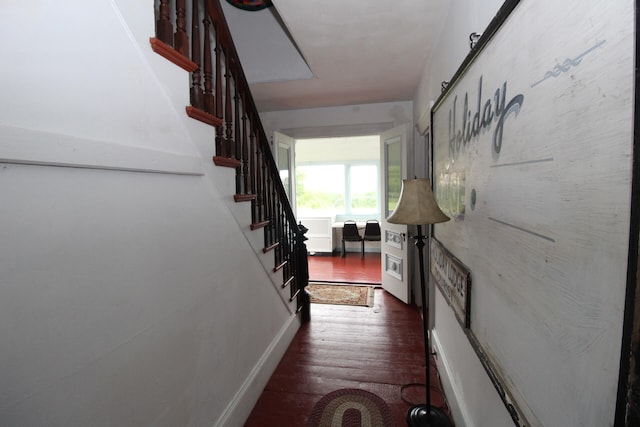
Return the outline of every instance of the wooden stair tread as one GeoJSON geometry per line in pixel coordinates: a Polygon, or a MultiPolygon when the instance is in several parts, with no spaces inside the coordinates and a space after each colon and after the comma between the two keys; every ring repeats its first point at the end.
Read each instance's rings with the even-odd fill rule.
{"type": "Polygon", "coordinates": [[[226,167],[237,168],[241,166],[241,161],[234,158],[230,158],[221,156],[214,156],[213,159],[213,163],[218,166],[226,167]]]}
{"type": "Polygon", "coordinates": [[[152,50],[165,58],[171,62],[189,72],[192,72],[198,69],[198,65],[183,55],[172,47],[155,37],[151,37],[150,42],[152,50]]]}
{"type": "Polygon", "coordinates": [[[214,127],[221,125],[224,121],[222,119],[214,115],[192,106],[186,106],[185,109],[188,116],[194,119],[210,125],[214,127]]]}
{"type": "Polygon", "coordinates": [[[238,194],[234,195],[234,200],[237,202],[243,202],[255,200],[257,196],[254,194],[238,194]]]}
{"type": "Polygon", "coordinates": [[[276,272],[283,268],[286,264],[287,266],[288,260],[287,262],[286,260],[281,263],[273,268],[273,272],[276,272]]]}
{"type": "Polygon", "coordinates": [[[255,230],[261,228],[262,228],[270,224],[270,222],[271,221],[268,220],[264,221],[256,223],[252,223],[250,226],[251,230],[255,230]]]}
{"type": "Polygon", "coordinates": [[[266,253],[276,248],[280,245],[280,242],[276,242],[262,249],[263,253],[266,253]]]}

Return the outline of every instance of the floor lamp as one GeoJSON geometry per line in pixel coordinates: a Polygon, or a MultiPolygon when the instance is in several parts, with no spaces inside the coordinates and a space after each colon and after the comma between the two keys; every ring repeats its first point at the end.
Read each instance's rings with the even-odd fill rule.
{"type": "Polygon", "coordinates": [[[425,245],[424,241],[426,236],[422,235],[422,225],[440,223],[450,220],[439,208],[432,193],[429,179],[403,179],[400,197],[395,211],[387,218],[387,222],[396,224],[417,225],[417,232],[415,245],[418,249],[422,308],[423,329],[425,350],[426,376],[426,405],[416,405],[410,408],[407,414],[407,422],[409,426],[420,426],[447,427],[451,426],[449,418],[443,411],[431,406],[430,365],[430,334],[425,283],[425,275],[423,250],[425,245]]]}

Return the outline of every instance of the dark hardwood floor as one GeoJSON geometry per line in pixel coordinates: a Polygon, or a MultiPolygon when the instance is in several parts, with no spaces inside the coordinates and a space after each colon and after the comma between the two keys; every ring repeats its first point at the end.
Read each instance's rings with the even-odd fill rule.
{"type": "MultiPolygon", "coordinates": [[[[393,413],[398,427],[406,425],[405,416],[411,404],[425,403],[425,372],[422,324],[419,310],[414,306],[407,306],[380,288],[376,288],[373,307],[364,307],[311,304],[311,321],[301,327],[263,392],[245,425],[249,427],[304,427],[316,402],[329,392],[344,388],[358,388],[374,393],[386,401],[393,413]]],[[[449,413],[442,394],[435,366],[432,359],[431,377],[432,393],[432,403],[449,413]]]]}

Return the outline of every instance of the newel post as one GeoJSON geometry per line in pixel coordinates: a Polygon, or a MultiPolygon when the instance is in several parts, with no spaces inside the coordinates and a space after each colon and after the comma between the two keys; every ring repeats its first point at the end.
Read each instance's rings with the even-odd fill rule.
{"type": "Polygon", "coordinates": [[[307,248],[305,241],[309,239],[305,235],[308,230],[309,229],[300,223],[297,226],[299,231],[295,234],[296,242],[296,255],[297,266],[296,270],[298,287],[300,291],[298,295],[299,300],[298,302],[301,312],[301,321],[304,323],[311,321],[310,310],[310,296],[306,289],[309,281],[308,260],[307,248]]]}

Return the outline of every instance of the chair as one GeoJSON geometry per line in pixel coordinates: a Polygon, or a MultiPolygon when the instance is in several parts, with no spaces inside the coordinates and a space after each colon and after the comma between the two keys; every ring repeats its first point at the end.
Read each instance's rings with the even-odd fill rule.
{"type": "Polygon", "coordinates": [[[365,241],[381,241],[381,231],[379,223],[377,220],[367,220],[365,225],[364,236],[362,242],[362,257],[364,257],[365,241]]]}
{"type": "Polygon", "coordinates": [[[352,220],[345,221],[343,226],[342,241],[342,257],[346,256],[345,243],[346,241],[353,242],[363,242],[363,238],[360,236],[356,222],[352,220]]]}

